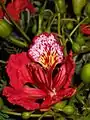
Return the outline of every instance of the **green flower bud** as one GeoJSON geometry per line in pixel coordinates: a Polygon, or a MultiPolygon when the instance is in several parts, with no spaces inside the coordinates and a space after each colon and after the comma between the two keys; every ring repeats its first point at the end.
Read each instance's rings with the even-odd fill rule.
{"type": "Polygon", "coordinates": [[[5,20],[1,19],[0,22],[0,37],[3,37],[4,38],[10,35],[12,31],[12,29],[11,25],[7,22],[5,20]]]}
{"type": "Polygon", "coordinates": [[[80,45],[78,43],[74,42],[73,41],[72,48],[73,52],[78,53],[80,50],[80,45]]]}
{"type": "Polygon", "coordinates": [[[78,34],[76,38],[76,43],[80,45],[81,46],[85,44],[85,39],[83,35],[82,34],[78,34]]]}
{"type": "Polygon", "coordinates": [[[68,115],[69,115],[73,114],[75,110],[73,106],[69,105],[68,105],[63,108],[63,112],[68,115]]]}
{"type": "Polygon", "coordinates": [[[26,120],[30,118],[31,112],[24,112],[21,114],[22,118],[22,119],[26,120]]]}
{"type": "Polygon", "coordinates": [[[54,106],[54,109],[59,110],[61,111],[66,105],[67,104],[67,100],[63,100],[65,101],[62,101],[58,103],[57,102],[54,106]]]}
{"type": "Polygon", "coordinates": [[[71,21],[66,24],[66,28],[69,30],[72,30],[74,27],[74,25],[72,21],[71,21]]]}
{"type": "Polygon", "coordinates": [[[86,15],[87,14],[90,18],[90,2],[88,2],[85,8],[86,15]]]}

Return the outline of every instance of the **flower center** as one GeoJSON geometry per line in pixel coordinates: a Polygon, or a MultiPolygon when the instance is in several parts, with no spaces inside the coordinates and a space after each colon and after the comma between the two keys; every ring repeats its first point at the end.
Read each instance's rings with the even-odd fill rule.
{"type": "Polygon", "coordinates": [[[52,52],[48,51],[49,52],[46,52],[42,55],[40,56],[39,61],[39,62],[43,67],[48,69],[49,68],[54,64],[55,66],[58,62],[58,54],[56,52],[52,52]]]}
{"type": "Polygon", "coordinates": [[[51,97],[55,96],[56,94],[56,89],[55,88],[51,91],[49,92],[51,93],[49,93],[51,97]]]}

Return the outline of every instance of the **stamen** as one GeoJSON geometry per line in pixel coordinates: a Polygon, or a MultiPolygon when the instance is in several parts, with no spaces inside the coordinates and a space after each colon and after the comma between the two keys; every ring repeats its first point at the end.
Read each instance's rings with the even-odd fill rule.
{"type": "Polygon", "coordinates": [[[51,91],[49,92],[51,93],[49,93],[51,97],[55,96],[56,94],[56,89],[55,88],[51,91]]]}
{"type": "Polygon", "coordinates": [[[45,52],[44,55],[40,56],[39,61],[40,64],[45,68],[50,68],[53,64],[57,64],[58,62],[58,56],[56,52],[51,53],[53,52],[47,52],[49,53],[45,52]]]}

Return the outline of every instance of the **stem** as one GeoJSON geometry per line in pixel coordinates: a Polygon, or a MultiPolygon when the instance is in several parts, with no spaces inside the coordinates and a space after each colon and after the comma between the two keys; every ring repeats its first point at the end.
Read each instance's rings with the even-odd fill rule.
{"type": "Polygon", "coordinates": [[[86,106],[83,100],[82,99],[82,98],[77,92],[76,97],[79,101],[81,103],[86,106]]]}
{"type": "Polygon", "coordinates": [[[48,114],[48,112],[46,112],[40,116],[38,120],[40,120],[48,114]]]}
{"type": "Polygon", "coordinates": [[[66,38],[67,42],[69,38],[69,40],[72,44],[73,42],[73,41],[71,37],[66,33],[66,35],[68,38],[67,40],[66,38]]]}
{"type": "Polygon", "coordinates": [[[2,60],[0,60],[0,63],[6,64],[6,62],[2,60]]]}
{"type": "Polygon", "coordinates": [[[26,33],[28,29],[30,25],[29,26],[30,20],[30,13],[28,9],[27,12],[27,24],[25,30],[26,33]]]}
{"type": "MultiPolygon", "coordinates": [[[[41,114],[31,114],[31,117],[41,117],[43,115],[41,114]]],[[[52,115],[48,115],[50,114],[43,116],[45,117],[52,117],[52,115]]]]}
{"type": "Polygon", "coordinates": [[[42,22],[43,18],[42,13],[39,14],[38,23],[38,30],[37,34],[38,36],[41,32],[42,34],[42,22]]]}
{"type": "Polygon", "coordinates": [[[16,27],[24,37],[30,44],[31,41],[30,39],[25,33],[19,26],[13,19],[9,13],[7,11],[4,4],[1,2],[0,3],[0,4],[5,12],[6,12],[7,16],[9,17],[11,21],[16,27]]]}
{"type": "Polygon", "coordinates": [[[16,45],[23,48],[26,47],[28,47],[28,44],[25,42],[20,41],[19,39],[15,38],[15,36],[9,36],[7,40],[16,45]]]}
{"type": "Polygon", "coordinates": [[[71,105],[73,105],[74,104],[75,96],[76,95],[72,96],[68,104],[71,105]]]}
{"type": "Polygon", "coordinates": [[[90,52],[90,48],[86,48],[88,49],[81,50],[79,53],[79,54],[84,53],[84,54],[88,52],[90,52]]]}
{"type": "Polygon", "coordinates": [[[77,20],[79,23],[80,19],[80,16],[77,16],[77,20]]]}
{"type": "MultiPolygon", "coordinates": [[[[68,39],[65,38],[65,34],[64,27],[64,23],[62,26],[61,32],[62,30],[62,40],[64,48],[64,56],[67,56],[67,49],[66,44],[68,40],[68,39]],[[65,39],[66,39],[66,40],[65,41],[65,39]]],[[[64,19],[66,16],[66,14],[64,14],[64,19]]]]}
{"type": "Polygon", "coordinates": [[[51,26],[53,23],[57,15],[55,14],[52,19],[52,20],[49,21],[48,24],[46,31],[48,31],[46,32],[50,31],[51,26]]]}
{"type": "Polygon", "coordinates": [[[60,38],[62,38],[62,35],[57,34],[59,33],[54,32],[54,34],[60,38]]]}
{"type": "Polygon", "coordinates": [[[50,12],[51,14],[52,16],[53,14],[53,12],[49,9],[45,9],[44,12],[50,12]]]}
{"type": "MultiPolygon", "coordinates": [[[[12,115],[21,116],[21,113],[14,112],[12,111],[8,111],[2,110],[2,112],[8,114],[12,115]]],[[[43,115],[41,114],[31,114],[30,117],[41,117],[43,115]]],[[[44,117],[51,117],[53,116],[49,114],[45,115],[44,113],[44,117]]]]}
{"type": "Polygon", "coordinates": [[[77,91],[79,91],[84,87],[84,83],[82,81],[81,84],[78,86],[77,91]]]}
{"type": "Polygon", "coordinates": [[[38,30],[37,35],[41,33],[42,33],[42,26],[43,16],[44,10],[46,6],[47,2],[47,0],[45,0],[43,7],[41,9],[38,20],[38,30]]]}
{"type": "Polygon", "coordinates": [[[84,110],[90,110],[90,107],[85,108],[84,106],[83,109],[84,110]]]}
{"type": "Polygon", "coordinates": [[[90,40],[90,36],[86,37],[84,37],[84,40],[88,40],[86,41],[90,40]]]}
{"type": "Polygon", "coordinates": [[[9,111],[2,110],[2,112],[8,114],[12,115],[21,116],[21,113],[20,113],[9,111]]]}
{"type": "MultiPolygon", "coordinates": [[[[58,15],[58,33],[60,36],[60,27],[61,29],[60,25],[60,21],[61,17],[60,13],[56,14],[58,15]]],[[[57,12],[59,11],[58,5],[56,1],[57,0],[55,0],[55,4],[57,12]]]]}
{"type": "Polygon", "coordinates": [[[72,36],[77,29],[88,17],[86,17],[74,28],[70,34],[70,38],[72,36]]]}
{"type": "Polygon", "coordinates": [[[60,13],[58,13],[58,33],[60,36],[60,13]]]}
{"type": "Polygon", "coordinates": [[[77,22],[78,21],[73,18],[62,18],[61,21],[73,21],[77,23],[77,22]]]}

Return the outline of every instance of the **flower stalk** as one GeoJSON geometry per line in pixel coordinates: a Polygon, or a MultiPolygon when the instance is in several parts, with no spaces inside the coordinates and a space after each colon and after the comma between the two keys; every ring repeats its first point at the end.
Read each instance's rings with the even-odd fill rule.
{"type": "MultiPolygon", "coordinates": [[[[38,119],[41,119],[43,117],[52,117],[52,115],[51,114],[47,114],[47,112],[45,112],[45,113],[42,117],[42,114],[35,114],[35,113],[30,115],[30,118],[39,117],[41,117],[38,119]]],[[[21,113],[10,111],[2,110],[3,113],[11,115],[20,116],[23,114],[21,113]]]]}
{"type": "Polygon", "coordinates": [[[60,31],[60,27],[61,29],[60,24],[60,13],[58,13],[58,32],[59,36],[61,34],[60,31]]]}
{"type": "Polygon", "coordinates": [[[15,36],[10,35],[7,39],[7,40],[16,45],[19,47],[24,48],[24,47],[28,47],[28,44],[25,42],[20,41],[19,39],[15,38],[15,36]]]}
{"type": "Polygon", "coordinates": [[[80,23],[78,24],[77,25],[71,32],[69,36],[71,37],[81,24],[89,18],[87,17],[85,17],[82,21],[78,22],[80,23]]]}
{"type": "Polygon", "coordinates": [[[41,32],[42,34],[42,25],[43,15],[44,14],[40,13],[38,19],[38,30],[37,34],[38,36],[41,32]]]}
{"type": "Polygon", "coordinates": [[[47,2],[47,0],[45,0],[44,4],[40,11],[40,13],[38,19],[38,30],[37,35],[41,34],[42,32],[42,26],[43,16],[44,10],[46,6],[47,2]]]}
{"type": "Polygon", "coordinates": [[[10,111],[2,110],[3,113],[13,115],[17,116],[21,116],[21,113],[10,111]]]}
{"type": "Polygon", "coordinates": [[[77,20],[73,18],[61,18],[61,21],[72,21],[77,23],[77,20]]]}
{"type": "Polygon", "coordinates": [[[6,64],[6,61],[2,60],[0,60],[0,63],[6,64]]]}

